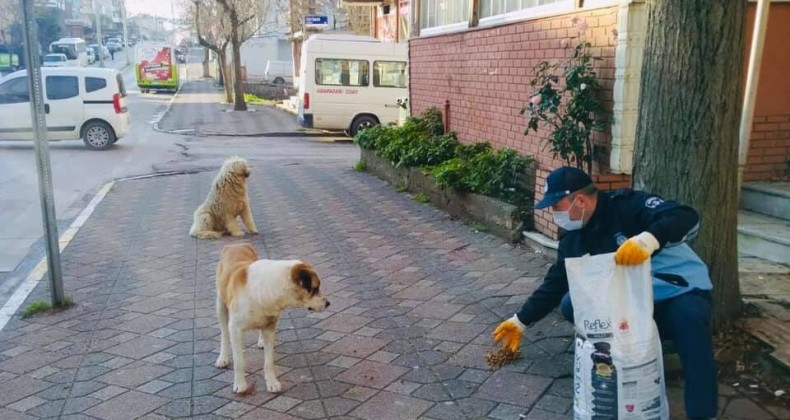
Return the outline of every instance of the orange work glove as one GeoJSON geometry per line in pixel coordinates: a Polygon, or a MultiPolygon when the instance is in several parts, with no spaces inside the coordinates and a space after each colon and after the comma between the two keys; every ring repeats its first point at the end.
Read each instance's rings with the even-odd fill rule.
{"type": "Polygon", "coordinates": [[[493,338],[496,343],[502,341],[502,345],[513,353],[517,352],[519,348],[523,332],[526,327],[518,318],[516,314],[513,317],[499,324],[493,333],[493,338]]]}
{"type": "Polygon", "coordinates": [[[615,255],[615,260],[618,265],[638,265],[644,263],[660,246],[658,240],[650,233],[646,231],[629,239],[618,248],[615,255]]]}

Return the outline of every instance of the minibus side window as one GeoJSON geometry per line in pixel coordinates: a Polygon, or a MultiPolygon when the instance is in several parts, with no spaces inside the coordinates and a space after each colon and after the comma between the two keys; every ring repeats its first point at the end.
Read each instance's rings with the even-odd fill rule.
{"type": "Polygon", "coordinates": [[[315,60],[315,82],[319,85],[342,86],[369,86],[369,62],[365,60],[319,58],[315,60]]]}
{"type": "Polygon", "coordinates": [[[374,61],[373,68],[373,86],[378,87],[406,88],[408,83],[406,73],[406,62],[398,61],[374,61]]]}

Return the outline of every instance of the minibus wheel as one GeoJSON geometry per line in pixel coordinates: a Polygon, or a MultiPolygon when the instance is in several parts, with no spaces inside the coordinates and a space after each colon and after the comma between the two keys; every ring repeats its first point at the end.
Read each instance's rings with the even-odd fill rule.
{"type": "Polygon", "coordinates": [[[353,122],[351,126],[351,136],[355,137],[357,133],[363,130],[374,126],[380,124],[374,117],[367,115],[363,115],[357,117],[353,122]]]}

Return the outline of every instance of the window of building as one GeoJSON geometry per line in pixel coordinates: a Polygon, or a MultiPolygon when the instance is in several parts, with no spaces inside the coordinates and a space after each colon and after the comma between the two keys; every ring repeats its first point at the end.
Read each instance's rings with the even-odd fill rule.
{"type": "Polygon", "coordinates": [[[364,60],[335,59],[319,58],[315,62],[315,76],[316,84],[321,85],[350,86],[368,86],[369,82],[369,62],[364,60]]]}
{"type": "Polygon", "coordinates": [[[78,78],[75,76],[47,76],[45,82],[46,95],[49,100],[61,100],[75,97],[79,95],[78,78]]]}
{"type": "Polygon", "coordinates": [[[479,0],[480,8],[480,17],[483,18],[509,13],[558,2],[558,0],[479,0]]]}
{"type": "MultiPolygon", "coordinates": [[[[576,0],[479,0],[478,7],[479,25],[483,26],[499,24],[572,11],[576,0]]],[[[420,22],[421,34],[429,35],[438,33],[451,32],[467,29],[469,18],[470,0],[423,0],[420,4],[420,22]]]]}
{"type": "Polygon", "coordinates": [[[470,9],[469,2],[472,0],[423,0],[420,4],[420,28],[430,28],[468,22],[470,9]]]}
{"type": "Polygon", "coordinates": [[[373,65],[373,85],[376,87],[386,87],[403,88],[407,87],[406,62],[394,61],[375,61],[373,65]]]}

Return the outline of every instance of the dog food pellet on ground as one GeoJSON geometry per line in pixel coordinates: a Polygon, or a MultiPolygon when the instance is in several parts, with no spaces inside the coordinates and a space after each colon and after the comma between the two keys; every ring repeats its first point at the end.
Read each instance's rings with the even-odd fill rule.
{"type": "Polygon", "coordinates": [[[489,350],[486,353],[486,360],[490,368],[497,369],[516,360],[520,357],[520,351],[512,352],[504,347],[500,347],[496,352],[489,350]]]}

